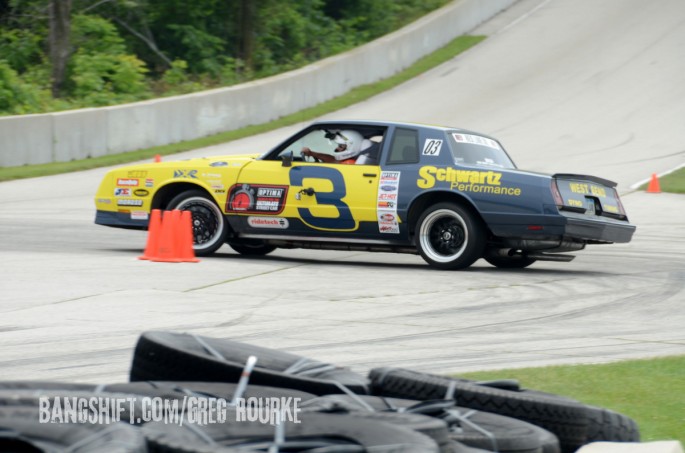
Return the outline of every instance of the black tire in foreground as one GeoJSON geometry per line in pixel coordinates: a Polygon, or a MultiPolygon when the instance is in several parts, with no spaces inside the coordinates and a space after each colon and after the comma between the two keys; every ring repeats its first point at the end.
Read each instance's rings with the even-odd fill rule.
{"type": "Polygon", "coordinates": [[[42,423],[38,396],[20,395],[10,396],[0,396],[0,452],[53,452],[64,451],[83,452],[142,453],[147,452],[146,440],[139,429],[123,422],[107,423],[42,423]]]}
{"type": "MultiPolygon", "coordinates": [[[[0,381],[0,394],[12,392],[25,394],[29,392],[51,394],[57,394],[61,392],[75,392],[84,395],[96,395],[113,393],[118,395],[173,399],[182,399],[187,396],[194,396],[200,398],[216,398],[231,401],[235,395],[237,384],[227,383],[201,382],[148,381],[101,385],[77,383],[68,383],[56,381],[0,381]]],[[[298,398],[302,402],[315,398],[314,394],[286,388],[252,385],[248,385],[242,393],[241,398],[266,398],[270,397],[287,398],[298,398]]]]}
{"type": "MultiPolygon", "coordinates": [[[[497,451],[501,453],[559,453],[560,449],[558,439],[547,430],[523,421],[500,415],[456,406],[450,400],[424,401],[368,396],[330,395],[313,399],[303,403],[303,410],[315,410],[326,411],[343,410],[360,415],[369,414],[369,409],[376,410],[375,414],[400,415],[422,415],[434,418],[447,425],[449,432],[448,436],[451,441],[456,441],[461,444],[486,451],[497,451]]],[[[424,432],[435,440],[441,447],[441,451],[449,450],[444,439],[424,432]]]]}
{"type": "MultiPolygon", "coordinates": [[[[280,445],[280,452],[301,451],[308,451],[307,448],[320,448],[324,451],[364,452],[369,451],[376,453],[439,453],[438,447],[432,439],[415,431],[379,421],[359,418],[343,414],[300,413],[299,423],[283,422],[284,440],[280,445]],[[327,446],[332,450],[324,450],[327,446]],[[342,448],[337,451],[334,447],[342,448]]],[[[262,448],[256,451],[267,451],[268,447],[273,444],[276,436],[276,427],[258,422],[238,421],[236,413],[229,411],[226,418],[231,422],[203,425],[185,424],[181,427],[157,423],[146,424],[141,429],[154,452],[215,452],[227,447],[229,452],[233,448],[262,448]]]]}
{"type": "Polygon", "coordinates": [[[558,398],[535,392],[508,390],[481,385],[472,382],[403,369],[391,368],[372,369],[369,375],[371,379],[372,393],[378,395],[423,400],[444,399],[452,388],[454,392],[453,397],[458,406],[494,413],[522,420],[542,428],[552,433],[558,438],[562,452],[569,453],[573,452],[586,443],[588,428],[588,418],[585,406],[570,399],[558,398]]]}
{"type": "Polygon", "coordinates": [[[593,442],[605,441],[616,442],[640,442],[640,435],[638,425],[633,419],[623,414],[604,408],[592,406],[587,406],[587,410],[589,421],[587,440],[588,443],[593,442]]]}
{"type": "Polygon", "coordinates": [[[318,395],[336,393],[344,393],[346,389],[355,393],[364,394],[368,393],[368,379],[347,369],[308,359],[297,355],[228,340],[167,332],[147,332],[141,335],[135,348],[130,377],[131,381],[163,380],[168,381],[197,381],[238,383],[249,356],[257,356],[257,362],[250,378],[249,384],[288,388],[318,395]]]}

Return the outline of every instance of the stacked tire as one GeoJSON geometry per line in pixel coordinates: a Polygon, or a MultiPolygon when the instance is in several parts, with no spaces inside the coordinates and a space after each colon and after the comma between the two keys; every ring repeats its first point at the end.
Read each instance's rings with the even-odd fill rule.
{"type": "Polygon", "coordinates": [[[310,452],[475,453],[571,453],[587,443],[598,441],[639,442],[639,431],[635,421],[624,415],[605,408],[590,406],[562,396],[521,388],[515,380],[480,382],[396,368],[374,368],[366,377],[345,368],[289,353],[230,340],[170,332],[145,332],[135,347],[129,383],[105,385],[78,384],[54,382],[0,382],[0,451],[209,452],[310,452]],[[275,425],[254,420],[239,420],[234,406],[228,405],[226,419],[207,423],[187,420],[184,424],[145,419],[143,407],[136,403],[128,407],[122,419],[109,423],[44,424],[40,422],[39,407],[43,398],[65,397],[130,398],[136,402],[140,396],[180,402],[191,396],[197,399],[234,401],[235,397],[260,399],[287,398],[300,402],[299,423],[284,419],[275,425]],[[257,362],[248,374],[244,365],[255,357],[257,362]]]}

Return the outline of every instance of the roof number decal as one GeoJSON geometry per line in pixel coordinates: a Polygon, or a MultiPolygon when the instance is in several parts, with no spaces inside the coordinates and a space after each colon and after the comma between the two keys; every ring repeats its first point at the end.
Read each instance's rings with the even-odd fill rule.
{"type": "Polygon", "coordinates": [[[438,156],[440,153],[443,141],[438,139],[426,139],[425,143],[423,148],[422,155],[434,156],[438,156]]]}

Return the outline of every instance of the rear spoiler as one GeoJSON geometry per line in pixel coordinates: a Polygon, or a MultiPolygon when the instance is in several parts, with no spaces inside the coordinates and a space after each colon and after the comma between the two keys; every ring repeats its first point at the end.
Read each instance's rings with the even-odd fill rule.
{"type": "Polygon", "coordinates": [[[613,188],[617,186],[617,183],[606,179],[593,176],[576,174],[557,173],[551,176],[557,179],[570,179],[575,180],[588,181],[592,182],[609,187],[613,188]]]}

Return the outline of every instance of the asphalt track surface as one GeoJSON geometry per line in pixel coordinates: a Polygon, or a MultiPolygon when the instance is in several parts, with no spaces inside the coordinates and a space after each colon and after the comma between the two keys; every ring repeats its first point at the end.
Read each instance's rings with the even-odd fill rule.
{"type": "MultiPolygon", "coordinates": [[[[144,330],[172,330],[228,338],[279,348],[364,371],[375,366],[402,366],[439,373],[567,363],[596,363],[629,358],[685,353],[685,196],[632,192],[631,184],[685,162],[685,59],[685,4],[680,0],[663,0],[647,5],[641,0],[524,0],[476,30],[490,38],[457,58],[393,90],[325,118],[375,118],[452,125],[488,133],[501,139],[520,168],[549,172],[578,172],[616,180],[631,221],[639,227],[630,244],[588,247],[572,263],[537,263],[527,270],[498,270],[481,261],[463,273],[432,270],[418,256],[286,249],[262,258],[243,258],[224,246],[217,255],[195,264],[152,263],[137,260],[145,244],[145,233],[94,226],[94,194],[105,169],[0,184],[0,378],[110,382],[127,380],[133,345],[144,330]]],[[[302,124],[240,141],[175,156],[179,158],[266,151],[302,124]]]]}

